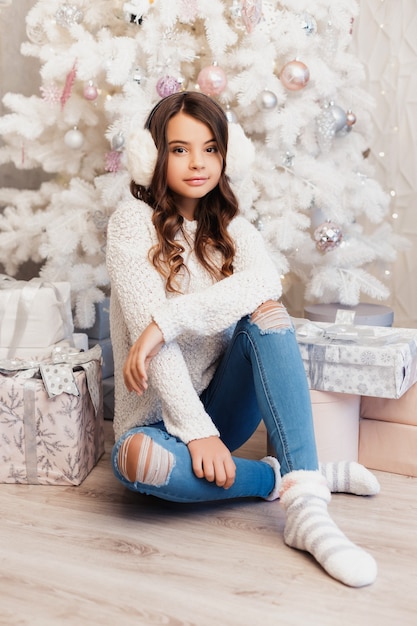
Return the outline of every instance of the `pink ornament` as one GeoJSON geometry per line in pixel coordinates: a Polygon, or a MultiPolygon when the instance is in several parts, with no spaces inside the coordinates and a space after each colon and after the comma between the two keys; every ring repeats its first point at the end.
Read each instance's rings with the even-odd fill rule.
{"type": "Polygon", "coordinates": [[[351,127],[352,126],[356,123],[356,115],[350,110],[349,110],[346,115],[346,122],[347,126],[351,127]]]}
{"type": "Polygon", "coordinates": [[[241,12],[242,12],[242,19],[248,33],[251,33],[259,22],[261,18],[262,14],[262,0],[243,0],[241,12]]]}
{"type": "Polygon", "coordinates": [[[162,98],[166,97],[172,94],[177,93],[180,89],[180,84],[174,77],[168,76],[164,76],[157,81],[156,88],[158,95],[162,98]]]}
{"type": "Polygon", "coordinates": [[[197,78],[197,82],[202,92],[208,96],[219,95],[224,90],[227,84],[227,80],[225,72],[219,67],[215,65],[205,67],[201,70],[197,78]]]}
{"type": "Polygon", "coordinates": [[[98,91],[96,86],[90,81],[84,86],[83,96],[84,95],[85,100],[93,101],[97,98],[98,94],[98,91]]]}
{"type": "Polygon", "coordinates": [[[343,233],[340,227],[336,224],[332,222],[325,222],[316,228],[314,232],[314,239],[316,242],[316,248],[321,252],[325,253],[334,250],[341,244],[343,237],[343,233]]]}
{"type": "Polygon", "coordinates": [[[294,60],[284,65],[279,76],[280,79],[285,88],[291,91],[297,91],[303,89],[309,81],[310,77],[310,73],[308,67],[300,61],[294,60]]]}
{"type": "Polygon", "coordinates": [[[62,92],[60,100],[61,104],[61,110],[63,110],[67,101],[70,98],[74,84],[76,76],[76,63],[75,61],[71,70],[66,77],[64,88],[62,92]]]}

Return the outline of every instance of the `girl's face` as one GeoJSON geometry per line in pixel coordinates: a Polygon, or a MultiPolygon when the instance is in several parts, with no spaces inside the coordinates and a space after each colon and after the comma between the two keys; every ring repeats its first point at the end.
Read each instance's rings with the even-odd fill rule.
{"type": "Polygon", "coordinates": [[[213,134],[208,126],[190,116],[180,112],[171,118],[167,125],[168,160],[167,171],[167,185],[173,193],[178,206],[179,213],[187,219],[192,220],[199,200],[216,187],[222,174],[223,160],[219,152],[213,134]]]}

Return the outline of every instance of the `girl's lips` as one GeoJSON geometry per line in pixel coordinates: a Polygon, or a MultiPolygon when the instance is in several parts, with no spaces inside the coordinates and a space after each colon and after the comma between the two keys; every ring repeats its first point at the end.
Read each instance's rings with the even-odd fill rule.
{"type": "Polygon", "coordinates": [[[186,179],[185,181],[188,185],[195,186],[204,185],[207,180],[207,178],[194,178],[190,179],[186,179]]]}

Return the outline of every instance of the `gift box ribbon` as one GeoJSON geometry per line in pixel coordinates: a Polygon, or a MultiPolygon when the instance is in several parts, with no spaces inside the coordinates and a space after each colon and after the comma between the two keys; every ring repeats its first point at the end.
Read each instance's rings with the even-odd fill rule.
{"type": "MultiPolygon", "coordinates": [[[[14,354],[19,345],[27,324],[32,304],[39,290],[46,287],[53,290],[61,317],[64,329],[64,338],[72,343],[72,334],[73,330],[69,321],[61,294],[55,285],[49,282],[45,282],[38,278],[34,278],[28,281],[20,281],[6,275],[0,273],[0,289],[9,290],[19,290],[19,296],[16,313],[16,320],[12,338],[11,339],[9,345],[8,355],[10,359],[14,354]]],[[[0,324],[4,316],[7,308],[8,299],[4,299],[0,301],[0,324]]]]}
{"type": "Polygon", "coordinates": [[[53,349],[49,360],[39,362],[31,360],[0,360],[0,373],[4,375],[13,376],[17,378],[30,379],[40,375],[49,397],[53,397],[62,393],[67,393],[78,396],[79,392],[74,378],[73,369],[78,366],[83,368],[86,373],[88,387],[96,414],[99,407],[100,392],[96,372],[95,362],[101,360],[101,347],[97,344],[87,351],[83,352],[76,351],[70,346],[57,346],[53,349]]]}

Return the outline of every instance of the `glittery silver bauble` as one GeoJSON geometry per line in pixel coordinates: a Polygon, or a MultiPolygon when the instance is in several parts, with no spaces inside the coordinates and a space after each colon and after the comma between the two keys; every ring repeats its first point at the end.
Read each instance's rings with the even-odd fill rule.
{"type": "Polygon", "coordinates": [[[335,125],[334,128],[335,132],[339,132],[346,126],[347,122],[347,117],[346,113],[343,108],[337,105],[333,104],[330,106],[330,110],[335,121],[335,125]]]}
{"type": "Polygon", "coordinates": [[[66,132],[64,138],[64,142],[66,146],[70,148],[75,150],[81,148],[84,142],[84,137],[82,133],[76,127],[66,132]]]}
{"type": "Polygon", "coordinates": [[[278,100],[276,94],[269,90],[264,90],[257,96],[256,101],[259,108],[267,110],[274,109],[277,105],[278,100]]]}
{"type": "Polygon", "coordinates": [[[325,222],[316,228],[314,232],[314,239],[316,242],[316,248],[321,252],[325,253],[333,250],[341,244],[343,237],[342,229],[336,224],[332,222],[325,222]]]}
{"type": "Polygon", "coordinates": [[[314,35],[317,31],[317,25],[316,21],[313,16],[307,13],[304,13],[300,16],[302,28],[306,34],[307,35],[314,35]]]}
{"type": "Polygon", "coordinates": [[[303,89],[309,81],[310,77],[310,72],[308,67],[302,62],[297,60],[293,60],[286,64],[282,69],[279,76],[280,79],[285,88],[291,91],[297,91],[303,89]]]}
{"type": "Polygon", "coordinates": [[[84,16],[82,10],[76,5],[65,3],[56,11],[55,16],[56,22],[63,27],[68,28],[74,25],[82,22],[84,16]]]}
{"type": "Polygon", "coordinates": [[[119,151],[123,148],[125,143],[125,139],[122,133],[120,132],[118,133],[112,137],[111,142],[111,146],[113,150],[115,150],[119,151]]]}

